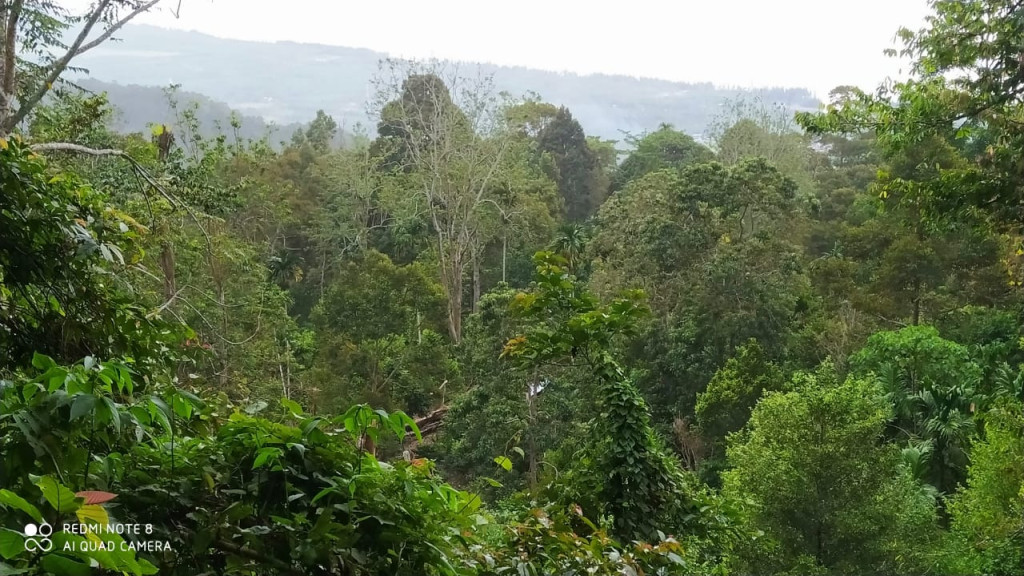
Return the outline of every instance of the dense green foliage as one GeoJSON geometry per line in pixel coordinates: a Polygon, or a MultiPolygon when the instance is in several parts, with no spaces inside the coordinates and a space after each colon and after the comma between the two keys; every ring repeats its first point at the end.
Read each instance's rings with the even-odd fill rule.
{"type": "Polygon", "coordinates": [[[815,373],[795,375],[792,392],[771,394],[759,402],[751,417],[748,433],[732,436],[728,459],[735,468],[725,474],[724,492],[750,501],[752,510],[747,520],[765,532],[766,538],[740,555],[754,573],[774,573],[798,567],[802,570],[853,573],[865,568],[882,573],[927,573],[923,558],[935,520],[934,501],[899,463],[900,451],[894,444],[879,444],[892,407],[874,386],[865,380],[838,381],[833,368],[826,364],[815,373]]]}
{"type": "MultiPolygon", "coordinates": [[[[630,140],[628,151],[589,135],[571,111],[533,97],[516,99],[437,63],[385,62],[374,82],[377,135],[344,139],[337,120],[322,110],[279,145],[245,138],[237,117],[226,127],[203,126],[201,110],[168,90],[169,115],[144,134],[114,132],[106,97],[60,89],[0,141],[0,576],[133,574],[497,576],[501,575],[1024,574],[1024,311],[1019,159],[1024,153],[1017,91],[1022,9],[1008,2],[937,2],[926,30],[902,33],[915,77],[869,95],[847,86],[835,89],[829,110],[797,120],[759,102],[734,104],[715,121],[708,147],[668,125],[630,140]],[[109,531],[133,525],[148,527],[141,533],[109,531]]],[[[45,49],[58,46],[48,27],[22,27],[16,33],[45,49]]],[[[60,17],[47,3],[29,2],[32,17],[60,17]]]]}

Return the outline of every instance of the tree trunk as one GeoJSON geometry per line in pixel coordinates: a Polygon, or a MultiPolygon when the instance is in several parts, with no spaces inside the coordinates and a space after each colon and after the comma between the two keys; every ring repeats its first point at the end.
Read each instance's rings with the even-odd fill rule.
{"type": "Polygon", "coordinates": [[[912,325],[916,326],[920,324],[921,308],[921,284],[920,280],[916,280],[914,286],[913,312],[912,325]]]}
{"type": "Polygon", "coordinates": [[[538,465],[536,452],[535,429],[537,416],[536,409],[536,404],[537,396],[534,389],[531,384],[527,390],[528,414],[527,437],[528,443],[527,447],[528,453],[528,477],[530,493],[535,495],[538,478],[537,467],[538,465]]]}
{"type": "Polygon", "coordinates": [[[161,245],[161,253],[159,259],[160,265],[164,278],[164,289],[165,301],[169,301],[174,298],[177,291],[176,286],[175,263],[173,245],[169,240],[165,240],[161,245]]]}
{"type": "Polygon", "coordinates": [[[14,113],[14,101],[16,97],[17,35],[18,22],[22,5],[22,1],[1,1],[0,6],[0,38],[2,42],[0,58],[0,138],[5,138],[9,135],[8,124],[14,113]]]}
{"type": "Polygon", "coordinates": [[[502,238],[502,282],[505,283],[506,281],[506,268],[507,246],[507,231],[504,231],[502,238]]]}
{"type": "Polygon", "coordinates": [[[453,293],[449,295],[449,327],[450,335],[454,343],[458,345],[461,341],[461,311],[463,298],[461,281],[458,281],[453,293]]]}
{"type": "Polygon", "coordinates": [[[319,295],[321,301],[324,297],[325,287],[326,265],[327,261],[327,252],[325,248],[323,251],[322,258],[320,274],[319,289],[319,295]]]}
{"type": "Polygon", "coordinates": [[[462,324],[461,320],[463,297],[463,275],[464,269],[461,261],[456,255],[446,266],[442,261],[442,280],[448,296],[448,324],[450,336],[455,344],[459,344],[461,340],[461,332],[462,324]]]}
{"type": "Polygon", "coordinates": [[[360,449],[365,452],[375,457],[376,455],[376,443],[370,435],[364,433],[360,438],[358,444],[360,449]]]}
{"type": "Polygon", "coordinates": [[[824,547],[823,538],[822,521],[818,519],[816,526],[816,558],[818,566],[824,566],[824,547]]]}
{"type": "Polygon", "coordinates": [[[481,275],[478,249],[474,248],[472,253],[473,265],[473,288],[471,308],[473,313],[477,312],[477,306],[481,296],[481,275]]]}
{"type": "Polygon", "coordinates": [[[283,393],[283,398],[288,398],[288,394],[287,385],[285,379],[283,364],[279,363],[279,372],[281,380],[283,393]]]}
{"type": "MultiPolygon", "coordinates": [[[[221,346],[222,368],[219,380],[222,391],[226,391],[230,381],[230,373],[229,369],[230,365],[229,350],[229,346],[225,344],[221,346]]],[[[217,289],[217,301],[220,308],[222,334],[226,337],[228,333],[228,314],[226,304],[226,298],[223,285],[218,282],[217,289]]]]}
{"type": "Polygon", "coordinates": [[[290,392],[291,388],[290,381],[291,372],[290,367],[290,363],[292,352],[290,346],[290,341],[286,339],[286,352],[283,383],[284,387],[284,397],[290,400],[290,392]]]}

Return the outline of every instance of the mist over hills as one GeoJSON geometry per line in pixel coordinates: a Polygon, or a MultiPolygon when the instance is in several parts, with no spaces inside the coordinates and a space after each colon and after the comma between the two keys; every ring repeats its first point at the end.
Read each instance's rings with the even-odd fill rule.
{"type": "MultiPolygon", "coordinates": [[[[263,133],[270,123],[279,126],[271,140],[287,139],[298,124],[310,121],[320,108],[332,115],[347,132],[360,124],[372,133],[374,122],[367,117],[366,102],[371,94],[370,81],[386,54],[365,49],[287,42],[252,42],[223,39],[199,33],[133,24],[117,34],[121,41],[108,43],[83,55],[76,64],[88,70],[88,79],[79,79],[88,90],[108,90],[112,103],[120,109],[117,127],[124,130],[141,130],[150,122],[167,121],[166,97],[158,88],[180,83],[185,99],[200,100],[203,116],[225,122],[231,109],[245,116],[246,133],[263,133]]],[[[748,95],[795,110],[816,109],[820,102],[805,88],[764,88],[753,90],[717,87],[709,83],[686,83],[608,75],[582,75],[481,64],[484,74],[493,74],[496,88],[517,95],[534,92],[551,103],[567,106],[590,134],[621,141],[624,132],[636,134],[669,123],[695,136],[700,136],[726,100],[748,95]]]]}
{"type": "MultiPolygon", "coordinates": [[[[93,93],[105,92],[109,100],[116,108],[111,127],[116,131],[125,133],[145,131],[150,124],[175,125],[175,113],[170,106],[170,95],[162,87],[99,81],[93,78],[75,80],[75,85],[93,93]]],[[[241,113],[223,102],[214,100],[202,94],[177,89],[172,96],[180,109],[197,104],[196,114],[201,136],[210,137],[233,131],[230,124],[233,112],[240,121],[238,136],[244,139],[259,139],[266,136],[272,144],[289,140],[294,132],[302,127],[303,123],[296,122],[284,124],[269,122],[259,115],[241,113]]],[[[347,133],[340,131],[339,142],[347,133]]]]}

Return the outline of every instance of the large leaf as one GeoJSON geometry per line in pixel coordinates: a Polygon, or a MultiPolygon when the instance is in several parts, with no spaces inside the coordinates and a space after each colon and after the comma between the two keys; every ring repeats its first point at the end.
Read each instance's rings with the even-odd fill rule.
{"type": "Polygon", "coordinates": [[[403,412],[401,411],[395,411],[390,416],[390,420],[394,428],[400,439],[404,438],[407,428],[414,434],[418,441],[422,441],[422,437],[421,432],[413,419],[403,412]]]}
{"type": "Polygon", "coordinates": [[[57,482],[52,476],[42,476],[36,483],[42,492],[48,503],[59,513],[64,514],[72,512],[78,509],[80,504],[78,499],[73,491],[57,482]]]}
{"type": "Polygon", "coordinates": [[[119,435],[121,430],[121,416],[115,403],[109,397],[103,397],[102,400],[105,410],[109,415],[112,423],[115,429],[115,433],[119,435]]]}
{"type": "Polygon", "coordinates": [[[71,409],[70,420],[76,420],[92,413],[97,403],[97,398],[92,394],[84,393],[75,396],[71,409]]]}
{"type": "Polygon", "coordinates": [[[188,420],[192,417],[193,411],[193,405],[180,394],[175,394],[171,396],[171,403],[174,413],[183,420],[188,420]]]}
{"type": "Polygon", "coordinates": [[[154,575],[159,573],[159,569],[154,565],[147,560],[141,558],[137,560],[139,566],[139,570],[138,574],[140,574],[143,576],[147,576],[154,575]]]}
{"type": "Polygon", "coordinates": [[[0,556],[7,560],[26,552],[23,534],[4,528],[0,530],[0,556]]]}
{"type": "Polygon", "coordinates": [[[260,400],[248,406],[243,410],[250,415],[254,415],[262,411],[268,407],[268,403],[264,401],[260,400]]]}
{"type": "Polygon", "coordinates": [[[102,504],[110,501],[116,498],[117,494],[101,491],[81,491],[76,493],[76,496],[84,499],[84,504],[89,505],[102,504]]]}
{"type": "Polygon", "coordinates": [[[56,366],[55,360],[47,356],[37,352],[33,354],[32,363],[33,367],[38,369],[44,371],[56,366]]]}
{"type": "Polygon", "coordinates": [[[10,566],[4,563],[0,562],[0,576],[16,576],[22,574],[28,573],[31,569],[27,568],[23,568],[17,569],[10,566]]]}
{"type": "Polygon", "coordinates": [[[16,494],[8,490],[4,489],[0,491],[0,505],[6,506],[12,508],[25,512],[27,514],[38,523],[42,523],[43,519],[42,515],[37,508],[16,494]]]}
{"type": "Polygon", "coordinates": [[[291,413],[294,417],[301,417],[303,414],[303,410],[300,405],[296,402],[287,398],[283,398],[281,401],[282,406],[291,413]]]}
{"type": "Polygon", "coordinates": [[[264,466],[270,462],[275,461],[281,456],[282,452],[280,449],[272,447],[266,447],[259,450],[252,467],[254,469],[264,466]]]}
{"type": "Polygon", "coordinates": [[[40,564],[43,569],[55,576],[91,576],[91,568],[87,565],[58,554],[48,554],[41,559],[40,564]]]}
{"type": "Polygon", "coordinates": [[[165,431],[170,432],[173,430],[171,422],[171,418],[173,418],[173,413],[163,400],[154,396],[149,396],[149,406],[148,410],[149,414],[153,419],[161,424],[165,431]]]}
{"type": "Polygon", "coordinates": [[[81,523],[87,526],[99,526],[104,527],[110,523],[109,517],[107,512],[102,506],[95,504],[87,504],[82,506],[76,511],[76,515],[81,523]]]}
{"type": "Polygon", "coordinates": [[[68,532],[58,532],[53,535],[53,551],[72,555],[86,562],[94,561],[105,567],[115,569],[119,566],[114,559],[107,543],[101,541],[94,533],[87,533],[88,537],[68,532]],[[98,545],[102,543],[102,549],[98,545]]]}

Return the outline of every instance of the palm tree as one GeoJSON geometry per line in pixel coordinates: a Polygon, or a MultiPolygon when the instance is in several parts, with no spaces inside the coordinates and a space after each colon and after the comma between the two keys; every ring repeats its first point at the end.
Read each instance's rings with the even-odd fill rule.
{"type": "Polygon", "coordinates": [[[566,259],[569,270],[575,273],[579,265],[582,261],[584,252],[589,239],[586,228],[582,225],[577,223],[567,223],[560,226],[556,236],[551,245],[551,250],[566,259]]]}
{"type": "Polygon", "coordinates": [[[890,365],[883,365],[877,376],[886,396],[894,409],[893,420],[890,425],[896,437],[902,437],[914,443],[924,442],[931,447],[928,451],[914,455],[917,460],[931,460],[930,483],[941,492],[948,493],[954,491],[966,464],[966,448],[976,424],[972,416],[977,403],[983,401],[977,393],[977,382],[958,382],[946,385],[928,380],[915,382],[911,375],[890,365]]]}

